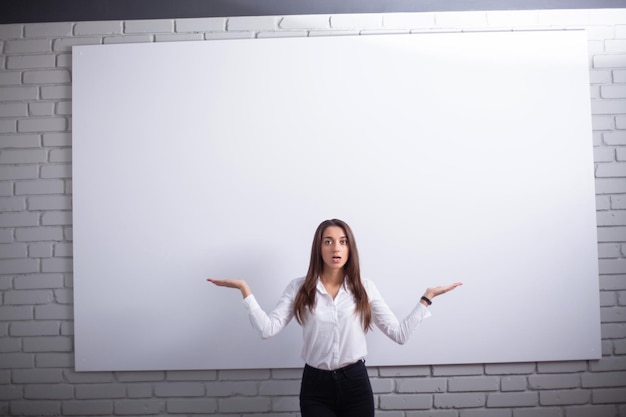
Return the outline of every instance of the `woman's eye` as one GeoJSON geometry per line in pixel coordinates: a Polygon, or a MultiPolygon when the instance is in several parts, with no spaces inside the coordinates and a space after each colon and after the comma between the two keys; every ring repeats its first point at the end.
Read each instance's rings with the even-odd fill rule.
{"type": "Polygon", "coordinates": [[[348,241],[347,243],[347,240],[342,240],[339,242],[343,245],[347,245],[348,241]]]}

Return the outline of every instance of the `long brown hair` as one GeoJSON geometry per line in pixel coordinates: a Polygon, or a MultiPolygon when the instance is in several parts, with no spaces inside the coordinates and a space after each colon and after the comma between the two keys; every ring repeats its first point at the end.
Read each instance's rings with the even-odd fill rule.
{"type": "Polygon", "coordinates": [[[310,312],[315,308],[316,300],[316,288],[317,282],[323,270],[324,264],[321,254],[321,248],[324,231],[330,226],[337,226],[343,229],[348,240],[349,254],[348,260],[344,267],[345,278],[349,289],[353,295],[356,306],[356,313],[359,314],[364,331],[368,331],[371,327],[371,310],[367,293],[361,281],[359,257],[355,239],[352,231],[348,224],[341,220],[337,219],[330,219],[322,222],[318,227],[315,233],[312,245],[310,261],[308,271],[303,284],[296,295],[294,306],[294,312],[297,322],[301,324],[305,321],[305,315],[307,308],[310,312]]]}

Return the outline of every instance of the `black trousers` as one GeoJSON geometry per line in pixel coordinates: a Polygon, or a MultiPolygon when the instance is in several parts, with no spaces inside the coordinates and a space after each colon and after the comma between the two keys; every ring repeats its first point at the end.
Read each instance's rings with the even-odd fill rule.
{"type": "Polygon", "coordinates": [[[364,361],[360,361],[342,368],[332,371],[321,370],[305,365],[303,372],[300,394],[300,405],[302,417],[374,417],[374,404],[373,393],[364,361]]]}

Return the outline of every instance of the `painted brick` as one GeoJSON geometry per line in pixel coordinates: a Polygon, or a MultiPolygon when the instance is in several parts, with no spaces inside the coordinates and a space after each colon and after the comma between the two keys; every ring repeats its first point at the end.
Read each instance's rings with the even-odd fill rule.
{"type": "Polygon", "coordinates": [[[0,259],[0,273],[5,274],[15,274],[17,273],[22,274],[29,273],[38,272],[39,268],[39,262],[35,259],[0,259]]]}
{"type": "Polygon", "coordinates": [[[0,102],[0,117],[23,117],[28,115],[28,108],[26,103],[14,102],[0,102]]]}
{"type": "MultiPolygon", "coordinates": [[[[0,197],[0,211],[3,212],[14,211],[18,211],[25,210],[26,206],[26,201],[24,197],[0,197]]],[[[2,173],[2,169],[0,166],[0,174],[2,173]]],[[[1,174],[0,178],[2,178],[1,174]]]]}
{"type": "Polygon", "coordinates": [[[600,259],[605,258],[617,258],[621,256],[621,245],[616,243],[610,243],[606,244],[598,244],[598,256],[600,259]]]}
{"type": "Polygon", "coordinates": [[[39,222],[39,214],[31,212],[8,212],[6,213],[0,213],[0,224],[3,227],[37,226],[39,222]]]}
{"type": "Polygon", "coordinates": [[[187,413],[198,414],[212,414],[218,411],[217,399],[207,398],[205,399],[173,399],[167,400],[166,410],[168,413],[179,414],[187,413]]]}
{"type": "Polygon", "coordinates": [[[17,135],[5,135],[0,138],[0,143],[2,147],[6,149],[11,148],[37,148],[41,146],[40,136],[36,134],[19,134],[17,135]]]}
{"type": "Polygon", "coordinates": [[[62,371],[59,369],[19,369],[12,371],[12,375],[13,383],[21,384],[42,383],[60,383],[64,381],[62,371]]]}
{"type": "Polygon", "coordinates": [[[433,376],[450,376],[473,375],[483,375],[483,369],[482,365],[438,365],[433,367],[433,376]]]}
{"type": "Polygon", "coordinates": [[[623,179],[605,178],[597,178],[595,184],[596,194],[615,194],[626,193],[626,183],[623,179]]]}
{"type": "Polygon", "coordinates": [[[530,407],[539,405],[538,398],[538,394],[533,392],[511,392],[507,393],[488,393],[486,407],[530,407]]]}
{"type": "Polygon", "coordinates": [[[49,70],[27,71],[24,72],[23,79],[24,84],[56,84],[71,83],[70,72],[65,69],[51,69],[49,70]]]}
{"type": "Polygon", "coordinates": [[[298,395],[300,391],[300,384],[296,383],[292,381],[281,381],[269,380],[267,381],[262,381],[259,385],[259,395],[266,396],[277,396],[294,395],[298,395]]]}
{"type": "Polygon", "coordinates": [[[52,291],[46,290],[15,290],[5,292],[4,297],[4,304],[9,305],[15,305],[22,304],[26,305],[37,304],[47,304],[53,300],[53,296],[52,291]]]}
{"type": "Polygon", "coordinates": [[[430,376],[430,368],[426,366],[412,366],[410,367],[383,367],[379,368],[379,373],[381,377],[393,377],[391,378],[399,377],[430,376]]]}
{"type": "Polygon", "coordinates": [[[76,399],[104,399],[109,398],[113,399],[124,398],[126,397],[126,390],[125,385],[119,384],[85,384],[76,386],[76,399]]]}
{"type": "Polygon", "coordinates": [[[42,53],[51,51],[51,39],[27,39],[25,40],[9,40],[5,41],[5,45],[4,52],[9,54],[26,53],[42,53]]]}
{"type": "Polygon", "coordinates": [[[72,64],[72,54],[69,53],[65,54],[61,53],[63,54],[58,54],[56,60],[56,67],[59,68],[71,68],[72,64]]]}
{"type": "MultiPolygon", "coordinates": [[[[393,392],[395,388],[395,383],[393,379],[385,378],[371,378],[370,381],[372,388],[374,394],[384,394],[382,393],[388,394],[393,392]]],[[[299,382],[291,382],[295,385],[300,385],[299,382]]]]}
{"type": "Polygon", "coordinates": [[[581,376],[582,380],[582,388],[590,388],[621,387],[625,385],[626,379],[626,372],[609,372],[586,374],[581,376]]]}
{"type": "Polygon", "coordinates": [[[61,23],[54,23],[46,23],[26,24],[24,27],[24,36],[28,38],[32,37],[35,38],[47,37],[72,36],[72,24],[63,22],[61,23]]]}
{"type": "Polygon", "coordinates": [[[62,411],[63,415],[74,416],[108,415],[113,415],[113,401],[107,400],[83,400],[81,401],[64,401],[62,404],[62,411]]]}
{"type": "Polygon", "coordinates": [[[626,106],[626,100],[614,99],[616,100],[593,100],[591,103],[592,115],[602,114],[610,114],[623,113],[626,106]]]}
{"type": "Polygon", "coordinates": [[[44,321],[40,322],[34,321],[13,322],[10,326],[10,336],[55,336],[59,334],[60,326],[59,322],[55,321],[44,321]]]}
{"type": "Polygon", "coordinates": [[[89,22],[82,22],[76,23],[74,29],[74,33],[76,36],[97,35],[102,35],[121,34],[123,30],[123,21],[91,21],[89,22]]]}
{"type": "Polygon", "coordinates": [[[505,392],[510,391],[525,391],[528,387],[527,378],[523,376],[506,376],[501,378],[501,391],[505,392]]]}
{"type": "Polygon", "coordinates": [[[238,397],[218,400],[218,408],[221,412],[228,413],[266,412],[271,410],[271,401],[269,398],[259,397],[255,397],[251,398],[247,397],[238,397]]]}
{"type": "Polygon", "coordinates": [[[274,16],[246,16],[242,17],[233,17],[229,18],[226,24],[226,29],[229,31],[253,31],[274,30],[278,29],[278,24],[279,18],[274,16]]]}
{"type": "Polygon", "coordinates": [[[330,26],[334,29],[374,29],[383,27],[383,14],[339,14],[330,16],[330,26]]]}
{"type": "Polygon", "coordinates": [[[74,366],[74,353],[41,353],[36,355],[36,366],[39,368],[69,368],[74,366]]]}
{"type": "Polygon", "coordinates": [[[564,405],[585,404],[591,400],[591,391],[585,390],[553,390],[549,391],[541,391],[539,394],[540,404],[544,406],[564,405]]]}
{"type": "Polygon", "coordinates": [[[16,183],[15,188],[15,195],[33,195],[56,194],[63,194],[65,190],[65,184],[63,180],[53,179],[46,179],[48,180],[28,181],[21,181],[16,183]]]}
{"type": "Polygon", "coordinates": [[[50,116],[54,115],[54,107],[55,107],[54,103],[46,103],[39,102],[35,103],[28,103],[28,114],[31,116],[50,116]]]}
{"type": "Polygon", "coordinates": [[[73,263],[71,258],[52,258],[48,259],[42,259],[41,264],[41,268],[43,273],[56,272],[72,272],[73,268],[73,263]]]}
{"type": "Polygon", "coordinates": [[[69,320],[73,318],[73,307],[69,305],[50,304],[50,305],[35,306],[35,318],[38,320],[69,320]]]}
{"type": "Polygon", "coordinates": [[[621,274],[626,273],[626,258],[622,259],[603,259],[599,260],[598,265],[599,263],[599,269],[601,274],[621,274]]]}
{"type": "Polygon", "coordinates": [[[38,90],[36,87],[28,86],[17,86],[13,87],[0,87],[0,101],[5,102],[10,101],[32,100],[38,98],[38,90]]]}
{"type": "Polygon", "coordinates": [[[626,209],[626,196],[623,196],[617,195],[615,196],[611,196],[610,202],[611,204],[611,208],[614,209],[626,209]]]}
{"type": "Polygon", "coordinates": [[[0,73],[0,86],[17,85],[22,84],[22,73],[19,71],[5,71],[0,73]]]}
{"type": "Polygon", "coordinates": [[[402,378],[400,379],[396,379],[396,391],[401,394],[408,393],[427,393],[446,392],[446,378],[402,378]]]}
{"type": "Polygon", "coordinates": [[[17,400],[23,398],[23,391],[22,387],[18,386],[13,386],[9,385],[0,390],[0,401],[17,400]]]}
{"type": "Polygon", "coordinates": [[[617,415],[621,415],[620,413],[616,414],[615,407],[614,405],[607,406],[597,405],[592,406],[584,406],[566,407],[566,417],[587,417],[591,416],[596,417],[614,417],[617,415]]]}
{"type": "MultiPolygon", "coordinates": [[[[20,242],[47,241],[59,241],[63,240],[63,229],[60,227],[23,227],[21,228],[17,228],[15,232],[16,240],[20,242]]],[[[29,272],[35,272],[34,270],[29,272]]]]}
{"type": "Polygon", "coordinates": [[[177,33],[173,34],[159,34],[155,35],[155,42],[170,42],[191,41],[197,41],[204,40],[204,35],[199,33],[177,33]]]}
{"type": "MultiPolygon", "coordinates": [[[[45,132],[62,131],[66,130],[67,126],[67,120],[62,117],[52,117],[50,118],[42,117],[40,118],[32,118],[30,119],[18,120],[18,132],[45,132]]],[[[62,88],[67,88],[65,87],[59,87],[62,88]]]]}
{"type": "Polygon", "coordinates": [[[278,28],[287,30],[298,29],[330,29],[330,17],[327,15],[293,15],[291,16],[283,16],[278,22],[278,28]]]}
{"type": "Polygon", "coordinates": [[[133,21],[128,21],[124,22],[124,32],[128,34],[145,33],[168,32],[173,32],[174,26],[174,20],[135,20],[133,21]]]}
{"type": "Polygon", "coordinates": [[[500,379],[496,377],[460,377],[456,378],[452,378],[448,383],[448,392],[463,392],[486,391],[498,391],[500,386],[500,379]]]}
{"type": "Polygon", "coordinates": [[[6,60],[6,65],[8,69],[28,69],[47,68],[51,68],[55,67],[55,55],[51,54],[47,54],[43,55],[22,55],[8,56],[6,60]]]}
{"type": "Polygon", "coordinates": [[[598,212],[597,217],[597,222],[598,226],[626,226],[626,210],[613,210],[611,211],[598,212]]]}
{"type": "Polygon", "coordinates": [[[604,142],[608,145],[615,145],[617,146],[626,145],[626,132],[621,131],[617,131],[615,132],[607,132],[603,134],[603,138],[604,142]]]}
{"type": "Polygon", "coordinates": [[[47,258],[52,256],[52,247],[53,247],[51,242],[35,242],[37,243],[32,243],[28,245],[28,251],[29,257],[34,258],[47,258]]]}
{"type": "Polygon", "coordinates": [[[54,225],[68,225],[72,224],[72,213],[68,211],[49,211],[42,214],[41,224],[45,226],[54,225]]]}
{"type": "Polygon", "coordinates": [[[43,99],[50,100],[69,99],[72,97],[71,92],[71,86],[67,85],[61,86],[45,86],[41,87],[41,98],[43,99]]]}
{"type": "Polygon", "coordinates": [[[7,39],[22,38],[23,28],[21,24],[8,24],[4,25],[0,25],[0,39],[7,39]]]}
{"type": "Polygon", "coordinates": [[[113,44],[134,43],[144,43],[153,42],[153,35],[133,35],[131,36],[117,36],[105,37],[103,41],[104,44],[113,44]]]}
{"type": "MultiPolygon", "coordinates": [[[[152,385],[145,383],[134,383],[127,385],[127,394],[128,398],[149,398],[153,396],[152,385]]],[[[184,402],[193,401],[189,399],[185,399],[184,402]]]]}
{"type": "Polygon", "coordinates": [[[72,304],[73,302],[73,290],[69,289],[58,289],[54,291],[54,295],[55,301],[59,304],[72,304]]]}
{"type": "Polygon", "coordinates": [[[72,114],[72,102],[70,101],[62,101],[57,103],[56,102],[55,112],[56,114],[64,116],[68,116],[72,114]]]}
{"type": "Polygon", "coordinates": [[[401,395],[394,394],[390,395],[380,395],[379,398],[380,410],[417,410],[421,409],[423,410],[430,409],[433,404],[432,395],[421,394],[407,395],[408,394],[401,395]]]}
{"type": "Polygon", "coordinates": [[[26,416],[58,416],[61,412],[61,404],[56,401],[11,401],[11,411],[13,415],[26,416]]]}
{"type": "Polygon", "coordinates": [[[257,382],[228,382],[217,381],[206,383],[206,392],[209,397],[225,397],[238,395],[249,396],[257,394],[257,382]]]}
{"type": "Polygon", "coordinates": [[[262,369],[256,369],[252,370],[220,370],[220,380],[225,381],[231,381],[254,380],[262,380],[269,379],[270,375],[270,371],[262,369]]]}
{"type": "Polygon", "coordinates": [[[602,163],[598,164],[596,171],[596,178],[613,177],[626,177],[626,163],[614,162],[616,163],[602,163]]]}
{"type": "Polygon", "coordinates": [[[226,18],[192,18],[190,19],[179,19],[175,21],[175,32],[204,32],[225,31],[226,27],[226,18]]]}
{"type": "Polygon", "coordinates": [[[556,389],[579,388],[581,384],[579,374],[565,374],[549,375],[545,375],[530,375],[528,378],[529,388],[541,390],[542,389],[556,389]]]}
{"type": "MultiPolygon", "coordinates": [[[[549,408],[538,408],[532,407],[534,408],[519,409],[515,409],[515,416],[518,417],[560,417],[563,415],[561,410],[555,407],[549,408]]],[[[567,415],[569,416],[569,412],[567,415]]]]}
{"type": "Polygon", "coordinates": [[[0,132],[1,134],[10,133],[16,133],[17,131],[17,120],[11,119],[0,119],[0,132]]]}
{"type": "Polygon", "coordinates": [[[59,257],[69,257],[73,256],[73,244],[71,243],[58,243],[54,245],[54,256],[59,257]]]}
{"type": "Polygon", "coordinates": [[[5,353],[0,356],[0,369],[30,369],[34,367],[34,355],[26,353],[5,353]]]}
{"type": "MultiPolygon", "coordinates": [[[[21,340],[17,338],[8,337],[2,337],[0,340],[0,353],[20,352],[22,349],[21,340]]],[[[1,399],[1,393],[0,396],[1,399]]]]}
{"type": "Polygon", "coordinates": [[[79,37],[77,38],[63,38],[54,40],[53,45],[53,51],[58,52],[71,52],[73,46],[86,45],[97,45],[102,43],[102,39],[98,37],[79,37]]]}
{"type": "MultiPolygon", "coordinates": [[[[27,201],[28,201],[28,208],[31,210],[70,210],[72,205],[71,201],[71,197],[67,196],[39,196],[37,197],[29,197],[27,201]]],[[[55,187],[58,188],[59,184],[55,183],[55,187]]]]}
{"type": "Polygon", "coordinates": [[[0,259],[21,258],[25,258],[27,255],[27,249],[26,245],[17,243],[11,243],[9,244],[0,244],[0,259]]]}
{"type": "Polygon", "coordinates": [[[203,384],[191,382],[172,382],[168,383],[160,383],[154,386],[154,391],[156,397],[188,397],[203,396],[205,393],[205,388],[203,384]]]}
{"type": "Polygon", "coordinates": [[[14,280],[14,285],[15,289],[29,289],[52,288],[62,288],[64,284],[62,274],[32,274],[24,276],[16,277],[14,280]]]}
{"type": "Polygon", "coordinates": [[[50,337],[32,337],[24,338],[23,343],[23,352],[72,352],[73,348],[73,342],[71,338],[62,336],[50,337]]]}
{"type": "Polygon", "coordinates": [[[161,401],[156,401],[151,399],[149,400],[119,400],[114,402],[114,413],[117,415],[147,415],[158,414],[166,410],[165,402],[161,401]]]}
{"type": "MultiPolygon", "coordinates": [[[[486,406],[485,393],[456,393],[452,394],[434,394],[434,408],[471,408],[482,407],[486,406]]],[[[507,395],[506,393],[501,395],[507,395]]]]}
{"type": "MultiPolygon", "coordinates": [[[[39,149],[8,149],[0,152],[0,164],[23,164],[45,162],[47,159],[47,151],[39,149]]],[[[33,174],[33,170],[37,167],[18,167],[15,175],[27,176],[23,173],[28,172],[27,178],[30,178],[33,174]]],[[[4,176],[10,176],[9,171],[2,172],[4,176]]],[[[20,178],[5,178],[8,179],[22,179],[20,178]]]]}

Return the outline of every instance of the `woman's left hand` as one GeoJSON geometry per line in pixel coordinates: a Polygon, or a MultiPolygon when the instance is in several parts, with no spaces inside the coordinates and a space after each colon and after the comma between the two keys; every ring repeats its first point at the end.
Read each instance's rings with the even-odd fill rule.
{"type": "Polygon", "coordinates": [[[456,288],[461,285],[462,285],[462,282],[457,282],[452,284],[443,286],[438,286],[430,288],[429,287],[423,295],[431,300],[437,296],[444,294],[456,288]]]}

